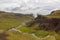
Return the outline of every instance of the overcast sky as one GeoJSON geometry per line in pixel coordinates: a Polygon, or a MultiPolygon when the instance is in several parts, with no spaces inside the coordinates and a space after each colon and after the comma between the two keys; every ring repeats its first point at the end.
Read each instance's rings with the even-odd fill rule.
{"type": "Polygon", "coordinates": [[[17,12],[30,13],[35,13],[36,14],[37,13],[42,14],[46,14],[52,10],[59,9],[60,9],[60,0],[0,0],[0,10],[11,11],[17,12]]]}

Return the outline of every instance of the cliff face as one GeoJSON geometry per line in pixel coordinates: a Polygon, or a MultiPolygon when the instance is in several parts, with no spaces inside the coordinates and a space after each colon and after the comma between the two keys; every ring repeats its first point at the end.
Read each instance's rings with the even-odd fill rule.
{"type": "Polygon", "coordinates": [[[30,26],[30,27],[36,23],[39,23],[39,27],[38,27],[39,30],[52,30],[52,31],[56,31],[57,32],[60,31],[60,18],[54,18],[57,17],[59,13],[60,14],[59,12],[55,11],[50,14],[49,17],[46,16],[43,16],[43,15],[38,15],[39,16],[34,19],[34,21],[33,21],[28,24],[28,26],[30,26]],[[56,17],[51,17],[52,14],[56,17]],[[56,15],[56,16],[55,15],[56,15]],[[50,17],[51,17],[51,18],[50,17]]]}

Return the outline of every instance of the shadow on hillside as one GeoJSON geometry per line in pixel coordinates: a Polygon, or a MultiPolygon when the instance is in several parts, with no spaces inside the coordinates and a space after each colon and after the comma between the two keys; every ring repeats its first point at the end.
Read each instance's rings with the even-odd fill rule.
{"type": "Polygon", "coordinates": [[[2,32],[4,33],[0,33],[0,40],[7,40],[7,36],[9,36],[5,33],[7,32],[2,32]]]}

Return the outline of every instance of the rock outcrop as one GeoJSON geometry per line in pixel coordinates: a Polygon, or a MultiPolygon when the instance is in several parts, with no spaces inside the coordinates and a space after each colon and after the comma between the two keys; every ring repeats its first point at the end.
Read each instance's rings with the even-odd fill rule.
{"type": "MultiPolygon", "coordinates": [[[[46,16],[40,15],[37,16],[39,17],[37,17],[32,21],[28,23],[29,28],[30,27],[36,23],[39,23],[39,30],[49,30],[57,32],[60,31],[60,18],[52,18],[54,17],[50,18],[46,16]]],[[[50,14],[51,16],[52,13],[58,15],[56,14],[60,14],[60,13],[57,13],[57,11],[55,11],[50,14]]]]}

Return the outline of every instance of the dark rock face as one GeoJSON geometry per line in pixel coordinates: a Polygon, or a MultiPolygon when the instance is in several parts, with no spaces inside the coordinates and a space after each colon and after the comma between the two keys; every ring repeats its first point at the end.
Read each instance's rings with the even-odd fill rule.
{"type": "Polygon", "coordinates": [[[30,27],[35,23],[39,23],[40,25],[39,26],[39,30],[43,30],[41,29],[48,30],[52,30],[58,32],[60,29],[60,19],[58,18],[48,18],[44,16],[38,15],[37,19],[36,17],[34,21],[30,22],[28,26],[30,26],[30,27]]]}

